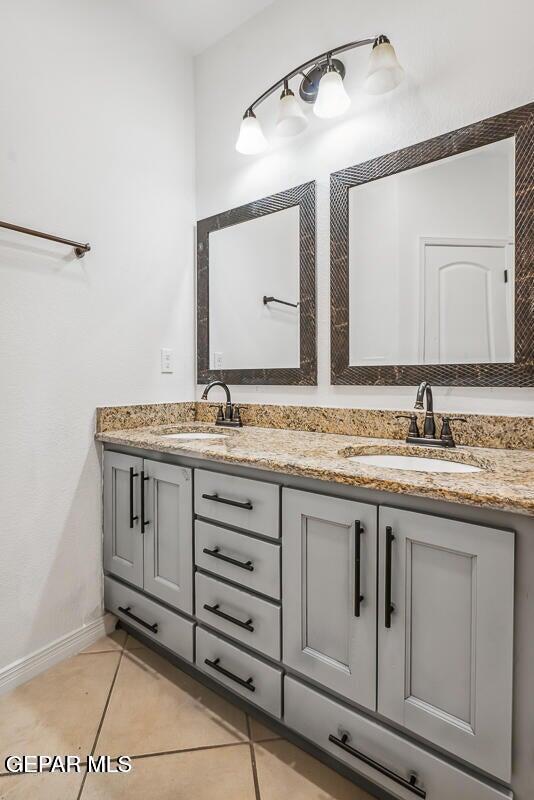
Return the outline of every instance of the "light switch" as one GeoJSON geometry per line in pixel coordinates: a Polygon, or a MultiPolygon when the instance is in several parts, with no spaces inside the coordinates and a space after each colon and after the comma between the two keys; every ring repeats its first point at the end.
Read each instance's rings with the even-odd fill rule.
{"type": "Polygon", "coordinates": [[[214,369],[218,370],[223,369],[223,353],[221,352],[214,352],[214,369]]]}
{"type": "Polygon", "coordinates": [[[172,349],[168,348],[161,348],[161,373],[174,373],[174,353],[172,349]]]}

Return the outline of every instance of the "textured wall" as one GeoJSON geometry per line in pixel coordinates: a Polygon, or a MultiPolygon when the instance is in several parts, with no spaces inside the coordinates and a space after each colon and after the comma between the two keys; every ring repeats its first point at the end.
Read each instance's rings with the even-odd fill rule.
{"type": "MultiPolygon", "coordinates": [[[[453,0],[445,6],[418,0],[402,3],[392,0],[373,2],[342,0],[311,4],[306,0],[279,0],[198,57],[195,63],[197,130],[197,209],[199,219],[311,179],[318,180],[318,323],[319,386],[315,388],[264,387],[235,389],[235,397],[243,401],[400,408],[414,405],[412,387],[330,387],[329,381],[329,174],[333,171],[420,141],[531,101],[534,54],[529,38],[534,20],[534,5],[517,0],[502,4],[473,0],[469,3],[453,0]],[[353,101],[348,115],[339,121],[318,120],[311,115],[309,129],[300,137],[276,144],[268,153],[254,157],[241,156],[234,149],[240,118],[246,106],[281,74],[315,54],[347,41],[381,32],[388,33],[407,72],[406,81],[393,94],[371,97],[360,91],[368,52],[356,51],[342,56],[348,69],[346,84],[353,101]],[[214,76],[223,76],[229,91],[223,91],[214,76]]],[[[435,393],[438,409],[472,411],[491,413],[533,413],[534,389],[439,388],[435,393]]],[[[257,112],[269,136],[276,116],[276,99],[272,98],[257,112]]]]}
{"type": "Polygon", "coordinates": [[[0,95],[2,114],[0,129],[0,218],[91,243],[93,250],[81,261],[73,260],[67,248],[0,231],[0,440],[2,448],[0,463],[0,668],[94,619],[101,614],[101,513],[98,450],[93,441],[95,406],[103,404],[190,399],[193,395],[193,231],[194,213],[192,67],[173,42],[136,17],[126,1],[19,0],[2,4],[0,31],[0,95]],[[159,374],[159,347],[175,347],[177,365],[174,375],[159,374]]]}

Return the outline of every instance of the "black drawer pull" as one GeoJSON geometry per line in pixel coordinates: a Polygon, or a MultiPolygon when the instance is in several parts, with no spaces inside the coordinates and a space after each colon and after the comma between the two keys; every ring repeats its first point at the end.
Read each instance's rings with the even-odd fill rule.
{"type": "Polygon", "coordinates": [[[202,498],[204,499],[213,501],[233,506],[239,508],[247,510],[252,510],[253,506],[250,501],[242,502],[220,497],[217,493],[209,495],[210,494],[202,494],[202,498]]]}
{"type": "Polygon", "coordinates": [[[252,624],[252,619],[250,618],[245,622],[242,621],[220,610],[219,604],[214,605],[204,604],[203,607],[206,610],[224,619],[249,631],[254,633],[254,628],[252,624]]]}
{"type": "Polygon", "coordinates": [[[355,564],[354,597],[354,617],[360,617],[361,603],[364,599],[364,595],[361,594],[361,536],[364,532],[359,520],[355,520],[355,564]]]}
{"type": "Polygon", "coordinates": [[[229,556],[222,554],[218,546],[217,546],[212,549],[207,548],[203,548],[203,553],[231,564],[251,572],[254,570],[254,565],[250,560],[246,562],[242,562],[229,556]]]}
{"type": "Polygon", "coordinates": [[[426,798],[426,791],[416,785],[417,779],[416,775],[412,774],[408,780],[399,775],[368,756],[353,748],[348,743],[348,735],[344,733],[340,739],[332,734],[328,737],[330,742],[339,747],[348,753],[387,777],[399,785],[410,791],[420,798],[426,798]]]}
{"type": "Polygon", "coordinates": [[[256,687],[252,684],[253,678],[251,677],[245,680],[237,676],[220,665],[220,659],[218,658],[212,660],[205,658],[204,663],[216,671],[227,677],[250,691],[254,692],[256,687]]]}
{"type": "Polygon", "coordinates": [[[132,613],[130,606],[124,607],[119,606],[118,611],[122,613],[144,627],[149,630],[156,634],[158,633],[158,623],[150,624],[140,618],[132,613]]]}
{"type": "Polygon", "coordinates": [[[141,485],[140,489],[141,497],[141,507],[140,511],[141,521],[141,533],[144,534],[145,532],[145,526],[149,525],[151,521],[145,520],[145,482],[149,480],[149,476],[143,471],[141,471],[141,485]]]}
{"type": "Polygon", "coordinates": [[[385,566],[385,628],[391,628],[391,615],[396,610],[391,597],[392,591],[392,544],[395,539],[390,526],[386,526],[386,533],[385,566]]]}
{"type": "Polygon", "coordinates": [[[138,516],[134,516],[134,491],[133,484],[134,478],[138,477],[138,473],[134,472],[134,468],[130,466],[129,471],[129,526],[131,530],[134,526],[134,522],[138,520],[138,516]]]}

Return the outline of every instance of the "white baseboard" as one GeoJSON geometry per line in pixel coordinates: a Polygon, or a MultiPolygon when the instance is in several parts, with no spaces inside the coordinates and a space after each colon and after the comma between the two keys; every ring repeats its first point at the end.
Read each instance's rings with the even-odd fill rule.
{"type": "Polygon", "coordinates": [[[106,613],[101,617],[58,639],[41,649],[7,666],[0,671],[0,695],[31,679],[60,661],[78,653],[95,642],[101,637],[113,631],[116,620],[113,614],[106,613]]]}

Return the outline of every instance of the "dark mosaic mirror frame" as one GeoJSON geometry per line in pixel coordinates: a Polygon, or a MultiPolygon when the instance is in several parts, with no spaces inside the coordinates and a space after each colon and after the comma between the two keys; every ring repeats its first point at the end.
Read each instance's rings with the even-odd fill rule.
{"type": "Polygon", "coordinates": [[[415,385],[424,380],[443,386],[534,386],[534,103],[521,107],[412,146],[331,174],[330,189],[331,233],[331,383],[349,385],[415,385]],[[515,136],[515,363],[428,365],[354,366],[349,365],[349,188],[507,138],[515,136]]]}
{"type": "Polygon", "coordinates": [[[213,380],[221,380],[229,384],[260,385],[317,385],[316,328],[316,184],[312,181],[210,217],[197,222],[197,383],[203,384],[213,380]],[[293,368],[211,370],[209,363],[209,233],[295,206],[299,206],[300,216],[300,289],[299,293],[300,327],[300,366],[293,368]]]}

